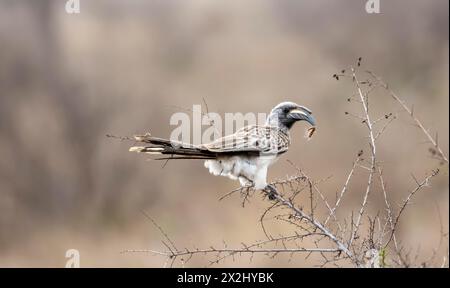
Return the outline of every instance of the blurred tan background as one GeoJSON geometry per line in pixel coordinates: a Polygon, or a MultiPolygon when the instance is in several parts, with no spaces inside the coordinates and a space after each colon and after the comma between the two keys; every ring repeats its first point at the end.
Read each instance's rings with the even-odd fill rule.
{"type": "MultiPolygon", "coordinates": [[[[383,76],[400,96],[415,107],[416,114],[433,133],[439,130],[439,143],[448,156],[449,90],[448,1],[381,0],[381,14],[366,14],[363,1],[312,0],[308,1],[205,1],[81,0],[81,13],[69,15],[64,10],[65,1],[0,0],[0,266],[65,266],[65,250],[72,248],[80,250],[82,266],[115,266],[162,267],[164,258],[139,254],[119,254],[124,249],[164,249],[161,235],[141,213],[143,209],[159,223],[180,247],[220,247],[225,240],[230,247],[265,239],[257,221],[268,204],[256,196],[244,209],[238,196],[219,202],[218,198],[238,185],[227,178],[210,176],[201,161],[170,162],[163,168],[161,162],[146,161],[146,157],[127,152],[129,144],[106,138],[105,134],[131,135],[148,131],[160,137],[168,137],[172,129],[168,122],[173,113],[206,100],[211,112],[267,112],[278,102],[290,100],[311,108],[318,121],[318,130],[311,141],[304,141],[304,124],[294,127],[292,149],[269,171],[270,180],[296,172],[284,159],[290,159],[316,180],[333,176],[319,187],[332,201],[344,182],[358,150],[367,149],[364,128],[359,122],[344,115],[344,111],[357,111],[356,106],[346,101],[351,93],[351,84],[336,82],[331,76],[362,56],[364,66],[383,76]]],[[[400,114],[400,118],[391,125],[378,146],[391,199],[398,204],[414,186],[410,173],[420,178],[437,166],[442,170],[430,189],[423,190],[405,213],[399,232],[404,244],[426,258],[439,243],[438,207],[448,232],[449,200],[448,166],[442,166],[430,157],[423,136],[406,115],[400,114]]],[[[270,258],[256,255],[251,263],[247,257],[223,262],[218,266],[311,266],[302,256],[270,258]]],[[[347,216],[361,201],[367,174],[359,172],[338,215],[347,216]]],[[[399,111],[399,107],[387,96],[380,93],[373,101],[375,115],[399,111]]],[[[377,185],[370,203],[374,213],[384,208],[377,185]]],[[[208,265],[208,257],[192,258],[189,266],[208,265]]],[[[273,234],[285,233],[283,226],[272,226],[273,234]]]]}

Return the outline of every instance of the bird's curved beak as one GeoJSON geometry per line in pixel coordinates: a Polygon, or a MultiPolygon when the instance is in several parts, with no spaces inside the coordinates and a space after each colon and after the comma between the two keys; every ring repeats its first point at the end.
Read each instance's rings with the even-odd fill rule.
{"type": "Polygon", "coordinates": [[[306,121],[313,126],[316,126],[316,122],[314,117],[312,115],[311,111],[305,108],[302,107],[291,110],[288,114],[288,117],[297,121],[302,121],[302,120],[306,121]]]}

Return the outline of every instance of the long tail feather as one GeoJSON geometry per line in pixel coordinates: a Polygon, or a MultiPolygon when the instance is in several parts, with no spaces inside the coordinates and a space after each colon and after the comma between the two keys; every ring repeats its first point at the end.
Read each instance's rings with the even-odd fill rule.
{"type": "Polygon", "coordinates": [[[216,153],[210,151],[205,148],[185,143],[175,142],[165,139],[154,137],[147,133],[148,134],[134,136],[134,139],[139,142],[151,145],[146,146],[136,146],[130,147],[129,151],[132,152],[143,153],[155,155],[169,155],[169,157],[163,157],[154,159],[157,160],[180,159],[213,159],[216,157],[216,153]]]}

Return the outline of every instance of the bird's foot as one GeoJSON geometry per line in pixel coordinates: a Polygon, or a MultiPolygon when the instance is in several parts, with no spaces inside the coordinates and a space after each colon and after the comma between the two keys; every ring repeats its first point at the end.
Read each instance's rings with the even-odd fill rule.
{"type": "Polygon", "coordinates": [[[240,177],[238,179],[240,183],[242,188],[250,188],[254,187],[254,182],[247,178],[248,177],[242,176],[238,176],[240,177]]]}
{"type": "Polygon", "coordinates": [[[274,200],[276,199],[276,195],[278,195],[278,193],[275,187],[276,186],[274,186],[270,184],[269,184],[262,190],[265,191],[267,193],[268,197],[268,199],[273,201],[274,200]]]}

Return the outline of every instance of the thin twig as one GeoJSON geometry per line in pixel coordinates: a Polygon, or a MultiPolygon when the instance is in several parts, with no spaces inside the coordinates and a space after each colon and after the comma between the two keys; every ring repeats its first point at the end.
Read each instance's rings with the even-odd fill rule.
{"type": "Polygon", "coordinates": [[[365,71],[368,73],[384,88],[395,101],[399,103],[403,110],[405,110],[407,113],[414,121],[417,126],[425,135],[429,141],[434,147],[438,151],[439,155],[442,159],[444,161],[448,164],[449,162],[448,158],[445,154],[442,149],[438,144],[437,137],[435,138],[433,137],[418,118],[414,114],[413,108],[409,108],[405,103],[393,90],[389,88],[388,84],[382,80],[383,79],[371,71],[365,71]]]}
{"type": "Polygon", "coordinates": [[[362,204],[354,228],[352,226],[352,234],[349,243],[350,247],[356,236],[361,223],[361,220],[366,207],[369,196],[372,186],[373,176],[375,172],[376,158],[376,151],[375,138],[371,120],[370,118],[368,104],[368,97],[364,96],[356,74],[355,69],[351,67],[352,76],[354,80],[357,90],[361,100],[363,109],[365,116],[365,123],[368,129],[369,133],[370,142],[369,143],[371,150],[371,165],[369,174],[368,181],[362,204]]]}
{"type": "Polygon", "coordinates": [[[399,222],[399,220],[403,212],[408,204],[416,193],[424,187],[429,185],[429,180],[434,177],[439,173],[439,170],[433,170],[431,174],[426,177],[419,183],[417,183],[417,186],[409,193],[408,197],[404,200],[399,212],[398,213],[394,221],[393,227],[387,242],[384,246],[386,248],[392,240],[397,226],[399,222]]]}

